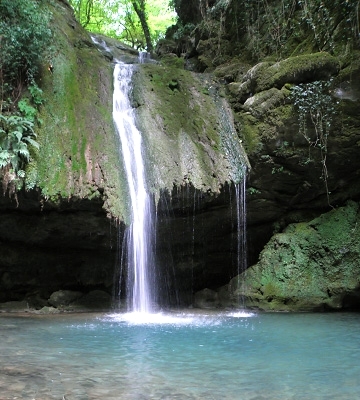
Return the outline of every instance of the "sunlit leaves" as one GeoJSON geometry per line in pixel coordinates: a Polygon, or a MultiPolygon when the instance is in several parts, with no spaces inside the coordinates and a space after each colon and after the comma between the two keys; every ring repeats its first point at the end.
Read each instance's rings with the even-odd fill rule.
{"type": "MultiPolygon", "coordinates": [[[[135,11],[133,0],[71,0],[70,3],[73,7],[77,18],[86,29],[92,32],[101,33],[121,40],[133,47],[141,50],[145,49],[147,45],[144,30],[138,15],[135,11]]],[[[158,40],[164,36],[166,29],[174,23],[176,15],[174,9],[169,6],[169,0],[141,0],[141,2],[135,2],[140,8],[145,5],[145,15],[150,34],[150,39],[153,45],[158,40]]]]}
{"type": "Polygon", "coordinates": [[[0,26],[1,53],[0,62],[0,70],[2,79],[8,84],[8,87],[18,85],[21,80],[34,77],[37,72],[38,66],[41,59],[43,49],[49,44],[51,37],[51,31],[48,26],[50,17],[50,14],[42,8],[40,3],[36,1],[22,0],[0,0],[0,13],[1,17],[0,26]]]}

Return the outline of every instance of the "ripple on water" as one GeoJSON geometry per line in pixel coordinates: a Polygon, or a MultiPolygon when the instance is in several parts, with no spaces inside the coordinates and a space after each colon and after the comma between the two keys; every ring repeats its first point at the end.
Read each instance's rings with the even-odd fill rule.
{"type": "Polygon", "coordinates": [[[191,399],[251,400],[256,399],[349,399],[360,398],[360,364],[360,343],[358,339],[360,328],[360,315],[354,314],[254,314],[238,310],[224,313],[208,312],[174,312],[149,315],[119,314],[40,317],[0,317],[0,399],[63,399],[114,399],[118,400],[191,399]]]}

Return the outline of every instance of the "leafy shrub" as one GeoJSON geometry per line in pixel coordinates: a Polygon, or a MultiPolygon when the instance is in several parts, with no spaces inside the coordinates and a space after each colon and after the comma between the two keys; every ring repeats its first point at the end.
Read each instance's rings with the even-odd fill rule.
{"type": "Polygon", "coordinates": [[[12,172],[20,177],[24,177],[23,168],[26,162],[28,162],[30,158],[30,152],[28,146],[29,144],[36,148],[39,149],[39,144],[35,141],[36,135],[33,129],[33,123],[27,119],[23,117],[15,115],[0,115],[0,169],[5,169],[9,166],[12,170],[12,172]]]}
{"type": "Polygon", "coordinates": [[[1,49],[0,68],[0,90],[2,104],[0,109],[3,110],[5,99],[8,103],[8,98],[14,100],[21,94],[21,90],[24,83],[32,83],[38,71],[38,69],[44,49],[49,45],[51,37],[51,31],[48,26],[50,18],[50,14],[41,8],[41,1],[31,0],[0,0],[0,45],[1,49]]]}
{"type": "Polygon", "coordinates": [[[35,81],[44,52],[49,47],[51,36],[51,31],[49,27],[50,14],[43,6],[46,0],[0,0],[0,47],[1,51],[0,64],[0,112],[5,114],[0,114],[0,177],[2,181],[4,193],[9,188],[9,195],[14,194],[16,199],[16,190],[22,186],[25,175],[25,165],[30,159],[30,147],[39,148],[34,129],[35,122],[40,122],[37,118],[37,107],[43,103],[42,91],[37,85],[35,81]],[[27,87],[29,96],[21,98],[27,87]]]}
{"type": "Polygon", "coordinates": [[[37,109],[32,106],[27,98],[24,98],[18,102],[18,107],[20,111],[28,121],[33,122],[34,122],[37,114],[37,109]]]}

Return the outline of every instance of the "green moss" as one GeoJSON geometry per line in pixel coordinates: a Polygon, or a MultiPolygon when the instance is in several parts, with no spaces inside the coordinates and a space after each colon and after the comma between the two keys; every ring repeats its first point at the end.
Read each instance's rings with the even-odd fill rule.
{"type": "Polygon", "coordinates": [[[358,213],[359,205],[350,201],[347,206],[329,212],[307,223],[292,224],[282,233],[274,235],[261,254],[259,262],[244,273],[245,281],[243,285],[246,295],[250,298],[256,297],[258,303],[263,309],[280,310],[286,308],[294,310],[304,310],[320,308],[325,306],[336,308],[341,307],[341,295],[359,287],[358,268],[360,228],[358,229],[358,213]],[[328,293],[338,294],[336,296],[328,293]]]}
{"type": "Polygon", "coordinates": [[[33,157],[27,169],[26,188],[38,186],[45,197],[52,200],[75,197],[82,198],[95,198],[102,192],[105,205],[110,214],[118,218],[128,215],[127,206],[127,189],[118,152],[118,139],[114,129],[112,117],[112,65],[105,60],[91,43],[91,39],[85,31],[73,21],[70,8],[61,2],[53,2],[48,4],[53,16],[52,25],[54,36],[53,46],[48,55],[48,60],[52,65],[52,73],[48,69],[48,64],[46,58],[42,69],[40,86],[44,92],[45,101],[40,111],[40,118],[44,121],[38,132],[40,150],[33,157]]]}
{"type": "Polygon", "coordinates": [[[185,69],[184,68],[184,60],[182,57],[178,57],[174,54],[165,54],[161,59],[161,64],[168,67],[173,68],[185,69]]]}
{"type": "Polygon", "coordinates": [[[314,46],[314,42],[313,38],[309,36],[310,37],[306,37],[299,43],[295,42],[291,44],[293,45],[288,46],[290,50],[291,51],[292,51],[291,57],[294,57],[299,55],[310,54],[316,52],[316,46],[314,46]]]}
{"type": "Polygon", "coordinates": [[[326,52],[319,52],[321,53],[306,54],[288,58],[276,63],[265,69],[259,69],[259,74],[256,78],[256,91],[259,92],[274,87],[281,89],[286,83],[296,83],[305,82],[310,79],[313,81],[315,80],[326,79],[339,71],[340,67],[339,60],[326,52]]]}
{"type": "Polygon", "coordinates": [[[245,149],[248,155],[250,155],[257,152],[261,143],[259,136],[259,123],[256,118],[249,114],[238,114],[237,118],[240,124],[240,133],[243,143],[245,149]]]}
{"type": "MultiPolygon", "coordinates": [[[[148,93],[152,92],[156,95],[151,98],[151,106],[161,119],[164,130],[169,135],[177,135],[180,130],[191,131],[195,130],[200,135],[206,134],[218,144],[219,138],[216,132],[216,116],[207,114],[207,120],[199,113],[200,106],[191,95],[191,92],[197,91],[208,90],[208,88],[201,86],[191,73],[176,68],[172,68],[149,64],[140,67],[142,68],[134,75],[134,98],[138,103],[142,102],[140,90],[144,91],[148,93]],[[141,89],[138,83],[140,79],[144,87],[141,89]]],[[[210,98],[202,98],[202,107],[210,109],[214,107],[210,98]]]]}
{"type": "Polygon", "coordinates": [[[137,106],[137,123],[143,135],[147,154],[147,168],[152,187],[156,192],[159,188],[172,190],[173,184],[192,183],[197,189],[216,191],[223,182],[229,181],[240,172],[239,163],[233,162],[233,157],[240,157],[239,143],[233,134],[232,115],[218,89],[217,85],[210,76],[194,74],[188,71],[151,64],[139,65],[133,76],[133,101],[137,106]],[[228,156],[223,158],[221,154],[226,152],[228,156]]]}
{"type": "Polygon", "coordinates": [[[280,294],[279,291],[278,287],[273,283],[275,282],[269,282],[265,284],[262,289],[263,289],[263,293],[264,297],[268,299],[270,298],[279,297],[280,294]]]}

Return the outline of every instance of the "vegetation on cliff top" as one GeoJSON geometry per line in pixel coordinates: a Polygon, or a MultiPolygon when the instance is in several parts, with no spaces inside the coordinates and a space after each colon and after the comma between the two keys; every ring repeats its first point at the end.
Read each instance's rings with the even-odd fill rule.
{"type": "Polygon", "coordinates": [[[3,0],[0,4],[0,13],[2,18],[0,22],[0,46],[1,50],[0,69],[0,175],[2,179],[4,193],[8,188],[11,195],[15,193],[16,189],[22,186],[25,176],[25,164],[30,161],[32,151],[39,148],[35,131],[40,121],[37,117],[39,107],[43,101],[42,91],[36,81],[38,77],[40,66],[45,53],[48,49],[52,35],[49,25],[51,15],[45,7],[43,1],[9,0],[3,0]]]}
{"type": "Polygon", "coordinates": [[[142,50],[152,51],[155,44],[161,37],[164,37],[166,29],[174,22],[175,13],[168,0],[115,0],[111,2],[100,0],[95,1],[91,0],[70,0],[70,4],[73,6],[76,17],[83,27],[91,32],[103,34],[110,37],[115,38],[137,49],[142,50]]]}

